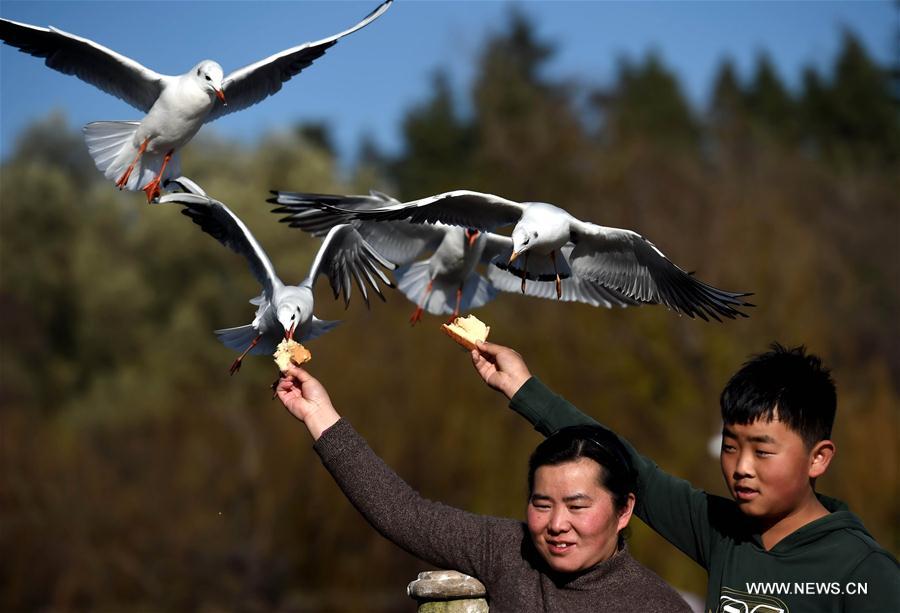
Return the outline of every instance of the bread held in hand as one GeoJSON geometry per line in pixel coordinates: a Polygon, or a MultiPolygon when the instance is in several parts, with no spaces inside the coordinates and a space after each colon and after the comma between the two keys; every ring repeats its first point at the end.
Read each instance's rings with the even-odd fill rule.
{"type": "Polygon", "coordinates": [[[470,315],[465,317],[458,317],[450,323],[442,325],[442,330],[455,341],[464,347],[470,350],[476,348],[476,342],[486,340],[491,328],[479,320],[474,315],[470,315]]]}
{"type": "Polygon", "coordinates": [[[285,372],[292,363],[300,365],[312,359],[311,353],[301,344],[291,339],[284,339],[277,347],[273,356],[276,364],[281,372],[285,372]]]}

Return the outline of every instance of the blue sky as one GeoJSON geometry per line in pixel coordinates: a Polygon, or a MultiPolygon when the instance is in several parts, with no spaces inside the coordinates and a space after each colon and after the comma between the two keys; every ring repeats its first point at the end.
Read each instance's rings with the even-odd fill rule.
{"type": "MultiPolygon", "coordinates": [[[[831,66],[845,25],[860,37],[871,54],[886,65],[897,53],[898,8],[890,2],[618,2],[537,0],[514,3],[535,22],[539,36],[556,44],[557,52],[549,67],[552,75],[600,85],[611,82],[620,56],[638,58],[655,49],[680,79],[687,95],[697,105],[706,101],[716,69],[725,56],[735,60],[742,75],[749,75],[758,54],[765,50],[775,61],[783,79],[792,84],[798,81],[802,67],[810,63],[824,70],[831,66]]],[[[354,154],[362,134],[369,134],[388,152],[400,146],[400,119],[411,105],[428,97],[431,73],[442,67],[463,92],[472,79],[472,67],[487,33],[503,28],[511,3],[503,1],[448,1],[396,0],[392,9],[370,26],[344,39],[271,98],[205,126],[202,131],[251,142],[263,134],[304,120],[327,121],[344,158],[354,154]]],[[[354,24],[376,6],[378,1],[192,1],[2,1],[0,16],[41,26],[51,25],[101,43],[163,74],[181,74],[206,57],[218,61],[227,73],[283,49],[333,34],[354,24]]],[[[0,49],[0,157],[6,158],[24,127],[55,110],[63,112],[74,128],[95,120],[140,119],[139,111],[77,79],[48,69],[37,59],[4,45],[0,49]]]]}

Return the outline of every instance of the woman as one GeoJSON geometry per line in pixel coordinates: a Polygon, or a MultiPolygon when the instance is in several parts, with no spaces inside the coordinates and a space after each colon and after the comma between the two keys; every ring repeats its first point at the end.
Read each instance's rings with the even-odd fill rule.
{"type": "Polygon", "coordinates": [[[589,612],[603,611],[690,612],[685,602],[656,575],[636,562],[627,552],[620,534],[630,519],[634,505],[634,474],[618,442],[599,428],[580,426],[566,429],[540,443],[529,463],[529,491],[527,522],[477,515],[424,499],[378,458],[359,434],[335,410],[324,387],[304,370],[292,365],[275,389],[288,411],[307,426],[321,460],[350,501],[379,533],[415,556],[438,567],[454,569],[478,578],[486,586],[492,613],[524,613],[544,611],[589,612]]]}

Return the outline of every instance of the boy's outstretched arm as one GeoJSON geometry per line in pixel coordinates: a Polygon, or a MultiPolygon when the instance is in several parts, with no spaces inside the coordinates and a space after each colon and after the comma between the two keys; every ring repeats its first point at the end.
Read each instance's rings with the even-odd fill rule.
{"type": "Polygon", "coordinates": [[[585,424],[599,425],[597,421],[582,412],[560,396],[550,393],[537,378],[532,376],[522,356],[511,348],[485,341],[477,343],[477,348],[470,352],[475,369],[488,386],[502,393],[511,401],[516,397],[525,401],[510,404],[513,408],[531,422],[535,429],[547,436],[566,426],[585,424]],[[527,392],[538,389],[547,390],[540,397],[540,404],[535,404],[526,400],[535,396],[527,392]]]}
{"type": "MultiPolygon", "coordinates": [[[[650,459],[638,453],[627,440],[619,437],[629,454],[630,459],[638,474],[638,487],[635,515],[706,569],[709,559],[711,528],[707,516],[709,497],[705,492],[694,488],[686,481],[674,477],[664,472],[650,459]]],[[[605,426],[581,411],[563,397],[553,392],[536,377],[532,376],[520,354],[512,349],[495,343],[480,342],[471,353],[473,364],[481,377],[488,385],[504,394],[510,400],[509,407],[524,417],[543,435],[548,436],[564,427],[585,424],[605,426]]]]}

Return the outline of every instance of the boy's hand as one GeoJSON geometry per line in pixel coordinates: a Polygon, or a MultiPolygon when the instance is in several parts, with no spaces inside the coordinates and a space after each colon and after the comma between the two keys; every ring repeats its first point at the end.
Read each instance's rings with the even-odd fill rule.
{"type": "Polygon", "coordinates": [[[290,413],[307,426],[313,439],[317,440],[323,431],[335,423],[340,418],[333,406],[326,390],[322,384],[302,368],[292,365],[287,369],[278,382],[275,390],[276,394],[290,413]]]}
{"type": "Polygon", "coordinates": [[[471,351],[472,361],[479,375],[490,387],[499,391],[511,399],[522,385],[530,378],[531,374],[520,354],[513,349],[485,341],[477,343],[477,347],[471,351]]]}

